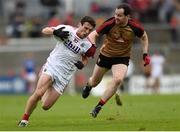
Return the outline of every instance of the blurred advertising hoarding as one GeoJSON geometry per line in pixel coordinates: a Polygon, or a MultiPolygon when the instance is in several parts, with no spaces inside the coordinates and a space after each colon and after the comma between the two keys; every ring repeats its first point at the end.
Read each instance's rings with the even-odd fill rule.
{"type": "MultiPolygon", "coordinates": [[[[159,91],[160,94],[179,94],[180,92],[180,75],[166,75],[161,78],[161,85],[159,91]]],[[[152,93],[151,88],[147,89],[145,87],[145,77],[140,75],[135,75],[131,77],[129,81],[129,88],[125,87],[125,89],[127,88],[128,93],[133,94],[150,94],[152,93]]],[[[97,96],[102,96],[103,92],[104,92],[106,87],[111,80],[113,78],[110,76],[104,76],[103,80],[101,82],[96,88],[92,89],[92,95],[97,96]]],[[[152,81],[153,83],[153,78],[152,81]]]]}
{"type": "Polygon", "coordinates": [[[24,81],[21,77],[17,76],[10,77],[6,76],[0,76],[0,93],[6,94],[7,93],[19,93],[17,94],[25,93],[26,91],[26,86],[25,79],[24,81]]]}
{"type": "MultiPolygon", "coordinates": [[[[159,93],[166,94],[176,94],[180,93],[180,75],[164,75],[166,76],[162,76],[160,80],[160,86],[159,93]]],[[[133,76],[131,79],[130,84],[130,88],[129,92],[133,94],[141,94],[148,93],[152,92],[148,90],[151,90],[153,88],[148,88],[150,89],[145,88],[145,78],[142,76],[133,76]]],[[[153,78],[150,79],[151,83],[153,83],[153,78]]]]}

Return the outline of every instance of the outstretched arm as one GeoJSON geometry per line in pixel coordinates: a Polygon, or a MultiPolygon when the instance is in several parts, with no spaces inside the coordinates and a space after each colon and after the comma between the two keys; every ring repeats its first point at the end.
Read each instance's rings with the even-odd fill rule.
{"type": "Polygon", "coordinates": [[[55,29],[50,27],[46,27],[42,29],[42,33],[46,35],[52,35],[54,30],[55,29]]]}
{"type": "Polygon", "coordinates": [[[144,62],[144,66],[151,64],[150,63],[150,58],[148,54],[148,47],[149,45],[147,33],[144,31],[144,33],[142,37],[140,39],[141,43],[143,47],[143,59],[145,63],[144,62]]]}
{"type": "Polygon", "coordinates": [[[90,41],[94,44],[96,44],[96,40],[99,35],[96,31],[96,30],[92,32],[91,32],[88,37],[89,37],[90,41]]]}
{"type": "Polygon", "coordinates": [[[142,37],[140,39],[141,43],[143,47],[142,46],[143,50],[143,53],[148,53],[148,49],[149,43],[147,34],[144,30],[144,33],[142,37]]]}
{"type": "Polygon", "coordinates": [[[61,27],[57,29],[50,27],[46,27],[42,29],[42,33],[48,35],[52,35],[52,34],[58,37],[63,41],[65,40],[63,39],[67,39],[69,35],[69,31],[64,31],[62,30],[66,27],[61,27]]]}

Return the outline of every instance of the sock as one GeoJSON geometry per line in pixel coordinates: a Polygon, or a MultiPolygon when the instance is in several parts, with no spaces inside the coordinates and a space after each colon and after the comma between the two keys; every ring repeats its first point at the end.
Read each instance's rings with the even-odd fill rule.
{"type": "Polygon", "coordinates": [[[98,105],[102,106],[107,102],[101,99],[100,100],[97,106],[100,106],[98,105]]]}
{"type": "Polygon", "coordinates": [[[28,121],[29,120],[29,116],[31,115],[25,114],[24,114],[22,118],[22,120],[27,120],[28,121]]]}

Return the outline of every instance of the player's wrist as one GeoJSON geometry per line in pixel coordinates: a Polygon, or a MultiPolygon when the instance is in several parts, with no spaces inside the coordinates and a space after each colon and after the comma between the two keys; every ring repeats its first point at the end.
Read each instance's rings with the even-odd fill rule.
{"type": "Polygon", "coordinates": [[[143,53],[143,59],[145,59],[148,55],[148,53],[143,53]]]}
{"type": "Polygon", "coordinates": [[[73,64],[79,69],[83,69],[85,65],[82,63],[84,62],[78,61],[77,62],[73,64]]]}
{"type": "Polygon", "coordinates": [[[58,36],[58,30],[54,29],[53,34],[53,35],[58,36]]]}

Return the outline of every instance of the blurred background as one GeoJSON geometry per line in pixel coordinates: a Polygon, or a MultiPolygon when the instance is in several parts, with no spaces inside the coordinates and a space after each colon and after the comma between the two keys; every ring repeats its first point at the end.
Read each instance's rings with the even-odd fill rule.
{"type": "MultiPolygon", "coordinates": [[[[120,92],[124,92],[130,94],[167,94],[180,93],[180,0],[0,0],[0,79],[0,94],[28,94],[32,93],[35,87],[40,69],[45,62],[50,52],[56,44],[53,37],[45,36],[41,35],[41,28],[48,26],[56,26],[60,24],[66,24],[76,26],[82,16],[89,15],[96,19],[97,27],[106,19],[114,15],[114,11],[117,5],[123,2],[129,3],[133,9],[132,18],[133,18],[141,22],[148,34],[150,47],[149,48],[149,52],[152,57],[152,62],[150,66],[144,68],[142,60],[142,50],[141,45],[138,40],[134,40],[134,41],[129,69],[127,76],[122,87],[118,88],[120,92]]],[[[66,92],[69,94],[75,94],[80,92],[82,88],[86,83],[91,74],[95,64],[99,51],[102,42],[99,39],[97,43],[98,49],[94,59],[90,59],[88,66],[81,71],[78,71],[72,80],[66,92]]],[[[105,86],[111,78],[111,72],[108,72],[101,83],[98,88],[92,91],[92,95],[101,95],[105,86]]]]}

